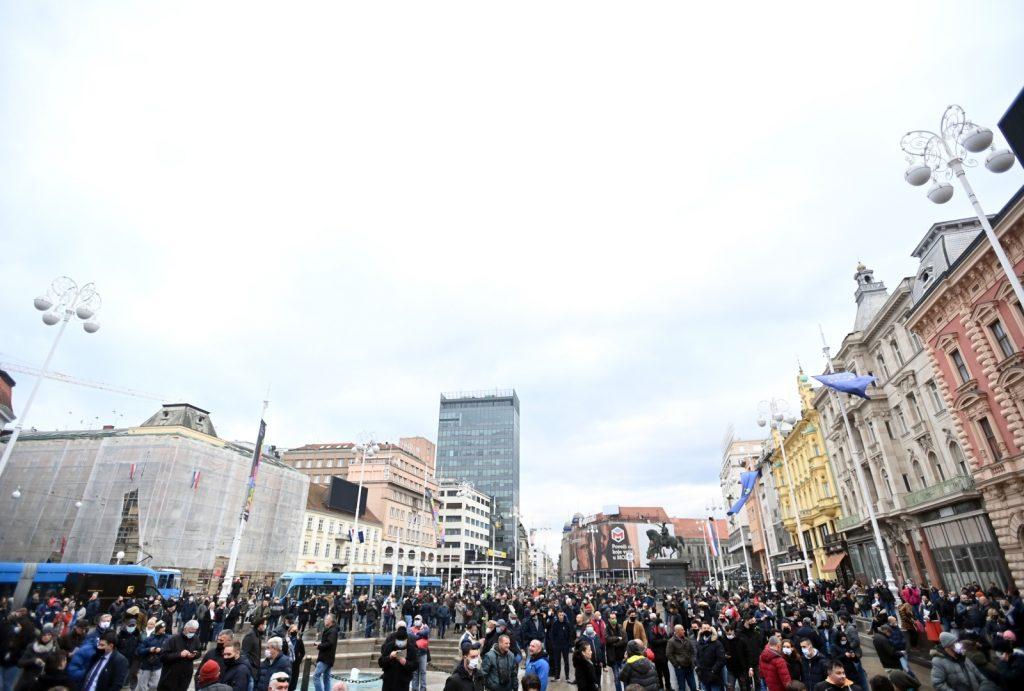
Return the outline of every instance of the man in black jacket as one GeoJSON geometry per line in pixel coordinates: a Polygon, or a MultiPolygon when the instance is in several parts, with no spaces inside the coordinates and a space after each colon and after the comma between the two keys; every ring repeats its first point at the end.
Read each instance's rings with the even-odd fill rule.
{"type": "Polygon", "coordinates": [[[117,651],[117,635],[112,631],[108,630],[101,634],[96,643],[96,653],[85,676],[81,687],[82,691],[120,691],[127,678],[129,665],[127,659],[117,651]]]}
{"type": "Polygon", "coordinates": [[[813,689],[820,683],[825,681],[829,673],[828,664],[823,655],[817,650],[809,639],[804,638],[800,642],[802,658],[802,677],[801,679],[808,689],[813,689]]]}
{"type": "Polygon", "coordinates": [[[331,685],[330,673],[335,661],[338,638],[338,629],[335,623],[335,618],[333,614],[327,614],[324,618],[324,630],[317,646],[318,652],[314,676],[315,691],[330,691],[331,685]]]}
{"type": "Polygon", "coordinates": [[[872,637],[872,642],[882,667],[886,669],[901,669],[900,655],[893,645],[889,637],[891,629],[887,623],[879,628],[872,637]]]}
{"type": "Polygon", "coordinates": [[[718,639],[715,630],[709,625],[705,624],[702,628],[696,645],[695,664],[697,675],[702,687],[706,691],[720,691],[724,688],[723,679],[723,670],[726,661],[724,648],[718,639]]]}
{"type": "Polygon", "coordinates": [[[559,680],[562,666],[564,663],[566,682],[571,675],[569,657],[575,637],[572,624],[567,620],[565,610],[559,610],[556,619],[551,624],[547,633],[547,643],[546,647],[551,657],[551,680],[559,680]]]}
{"type": "Polygon", "coordinates": [[[483,677],[480,671],[480,645],[473,643],[469,643],[461,647],[462,660],[446,681],[443,691],[484,691],[483,677]]]}
{"type": "Polygon", "coordinates": [[[221,660],[222,668],[220,679],[220,683],[225,684],[232,687],[232,691],[248,691],[250,680],[253,675],[247,659],[241,652],[241,648],[238,642],[231,640],[223,647],[221,660]]]}
{"type": "Polygon", "coordinates": [[[193,661],[199,656],[200,648],[198,635],[198,622],[192,619],[184,625],[181,633],[175,635],[170,638],[160,654],[163,664],[161,676],[157,687],[158,691],[186,691],[192,679],[193,661]]]}
{"type": "Polygon", "coordinates": [[[251,669],[258,669],[260,665],[262,656],[263,635],[266,630],[266,621],[261,616],[252,622],[252,628],[245,636],[242,641],[241,647],[243,655],[247,657],[251,669]]]}

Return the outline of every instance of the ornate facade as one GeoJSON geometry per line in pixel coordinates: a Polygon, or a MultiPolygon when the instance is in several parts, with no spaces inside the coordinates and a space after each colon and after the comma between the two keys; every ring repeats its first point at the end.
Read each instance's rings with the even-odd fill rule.
{"type": "MultiPolygon", "coordinates": [[[[838,370],[873,373],[878,379],[869,392],[871,399],[846,398],[846,408],[855,446],[852,450],[834,395],[822,386],[813,399],[822,419],[845,518],[836,523],[842,537],[835,553],[840,561],[840,577],[865,581],[881,576],[883,570],[865,506],[869,502],[874,506],[895,578],[946,588],[958,588],[972,581],[1005,580],[980,565],[1000,563],[1001,559],[961,447],[928,354],[920,340],[906,326],[914,278],[903,279],[890,296],[883,282],[875,281],[872,271],[860,264],[855,274],[857,311],[852,332],[845,337],[833,363],[838,370]],[[859,461],[869,496],[864,497],[854,469],[859,461]],[[985,536],[983,540],[966,539],[968,535],[985,536]]],[[[951,225],[950,250],[975,236],[977,229],[951,225]]]]}
{"type": "MultiPolygon", "coordinates": [[[[782,512],[783,524],[795,547],[789,553],[801,560],[795,569],[792,562],[782,565],[781,569],[800,572],[803,568],[796,514],[798,510],[808,559],[812,561],[812,571],[815,578],[834,578],[836,566],[835,561],[826,550],[826,544],[836,532],[836,522],[841,516],[836,487],[827,458],[819,413],[813,406],[814,391],[802,371],[797,380],[801,403],[801,415],[791,430],[781,442],[785,445],[785,462],[781,454],[773,454],[772,473],[782,512]]],[[[773,430],[773,436],[779,433],[773,430]]]]}
{"type": "MultiPolygon", "coordinates": [[[[950,223],[933,227],[913,255],[921,261],[912,291],[913,303],[907,325],[921,337],[931,357],[941,396],[952,413],[952,434],[964,453],[1010,571],[1009,580],[1024,578],[1024,380],[1024,313],[986,238],[979,232],[956,253],[947,257],[941,251],[950,223]]],[[[1015,195],[994,220],[993,227],[1019,276],[1024,269],[1024,188],[1015,195]]],[[[983,565],[996,574],[998,565],[983,565]]]]}

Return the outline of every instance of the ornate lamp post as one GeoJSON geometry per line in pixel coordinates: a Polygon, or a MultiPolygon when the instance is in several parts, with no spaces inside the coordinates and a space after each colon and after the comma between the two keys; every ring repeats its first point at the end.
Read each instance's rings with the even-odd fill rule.
{"type": "Polygon", "coordinates": [[[100,296],[91,282],[80,287],[73,279],[62,276],[52,282],[46,294],[34,299],[34,307],[43,313],[42,320],[47,326],[61,324],[34,384],[21,415],[6,444],[3,454],[0,458],[0,476],[2,476],[38,391],[42,381],[47,375],[52,358],[68,323],[73,315],[82,321],[84,332],[91,334],[97,332],[100,326],[95,317],[102,304],[100,296]]]}
{"type": "Polygon", "coordinates": [[[978,219],[1019,302],[1024,306],[1024,289],[999,241],[968,180],[964,166],[973,167],[978,164],[967,153],[980,153],[988,149],[984,164],[989,171],[997,174],[1005,172],[1013,166],[1016,156],[1008,149],[995,147],[991,130],[967,119],[965,112],[959,105],[949,105],[944,112],[938,133],[922,129],[909,132],[902,137],[900,145],[910,165],[904,173],[905,180],[914,187],[933,181],[926,194],[933,203],[944,204],[952,198],[954,190],[948,180],[955,176],[971,202],[978,219]],[[937,175],[945,177],[947,181],[938,181],[937,175]]]}

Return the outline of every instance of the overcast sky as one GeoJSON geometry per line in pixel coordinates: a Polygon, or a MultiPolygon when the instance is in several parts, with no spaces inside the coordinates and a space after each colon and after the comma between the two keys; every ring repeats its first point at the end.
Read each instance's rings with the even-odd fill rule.
{"type": "MultiPolygon", "coordinates": [[[[268,440],[279,445],[421,435],[436,439],[439,392],[515,386],[522,401],[522,506],[530,525],[556,528],[575,511],[590,513],[609,503],[662,505],[677,515],[699,515],[717,492],[722,437],[731,423],[741,436],[756,436],[757,403],[773,395],[796,402],[796,362],[821,370],[819,322],[835,348],[853,324],[853,267],[864,260],[890,287],[917,269],[909,254],[931,223],[972,213],[962,193],[940,208],[903,182],[899,138],[908,129],[935,128],[946,104],[961,103],[973,119],[993,127],[1024,82],[1024,7],[1019,3],[892,3],[825,6],[653,3],[272,3],[121,3],[5,2],[0,7],[0,359],[40,365],[55,331],[43,325],[30,302],[58,274],[96,283],[105,301],[98,335],[69,329],[52,365],[63,373],[187,400],[209,411],[221,437],[251,439],[269,385],[268,440]]],[[[27,424],[46,429],[140,423],[159,403],[45,381],[27,424]]],[[[1019,165],[1003,176],[971,173],[983,204],[994,213],[1024,181],[1019,165]]],[[[19,413],[34,379],[16,374],[19,413]]]]}

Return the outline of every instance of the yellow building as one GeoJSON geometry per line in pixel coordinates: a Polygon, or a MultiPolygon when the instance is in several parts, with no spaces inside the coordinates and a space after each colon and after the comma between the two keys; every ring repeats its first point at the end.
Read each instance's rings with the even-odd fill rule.
{"type": "MultiPolygon", "coordinates": [[[[801,371],[797,381],[801,402],[801,416],[783,440],[788,468],[784,464],[782,454],[773,454],[772,472],[779,499],[784,527],[799,551],[800,544],[793,498],[795,494],[795,508],[798,512],[808,557],[812,562],[812,571],[815,578],[835,579],[836,558],[826,553],[825,545],[836,538],[835,521],[841,517],[841,508],[825,447],[819,415],[813,405],[814,392],[806,375],[801,371]]],[[[779,432],[773,429],[777,449],[779,444],[779,432]]]]}

